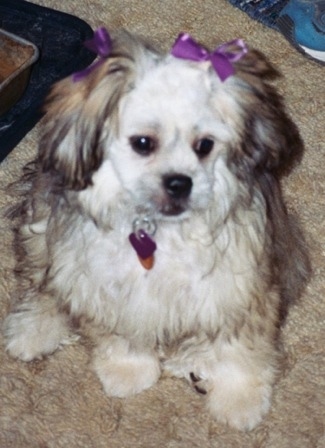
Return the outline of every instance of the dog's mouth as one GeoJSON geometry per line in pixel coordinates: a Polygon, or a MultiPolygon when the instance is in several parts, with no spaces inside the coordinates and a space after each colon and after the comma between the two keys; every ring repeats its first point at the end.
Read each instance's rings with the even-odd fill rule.
{"type": "Polygon", "coordinates": [[[189,206],[188,201],[174,201],[166,200],[166,197],[162,201],[160,197],[160,200],[152,200],[145,206],[138,206],[136,209],[136,214],[139,216],[145,216],[150,217],[150,219],[158,220],[162,220],[170,218],[175,218],[182,219],[186,218],[189,211],[189,206]]]}
{"type": "Polygon", "coordinates": [[[179,219],[184,219],[190,210],[192,202],[192,189],[193,183],[191,178],[182,174],[173,174],[171,175],[166,175],[162,177],[162,183],[157,190],[152,193],[148,198],[146,205],[138,206],[137,209],[137,213],[143,214],[154,217],[154,219],[161,219],[171,217],[182,217],[179,219]]]}
{"type": "Polygon", "coordinates": [[[173,202],[168,202],[161,207],[159,211],[162,215],[167,216],[171,216],[171,217],[180,215],[184,213],[189,208],[183,203],[177,202],[171,201],[173,202]]]}

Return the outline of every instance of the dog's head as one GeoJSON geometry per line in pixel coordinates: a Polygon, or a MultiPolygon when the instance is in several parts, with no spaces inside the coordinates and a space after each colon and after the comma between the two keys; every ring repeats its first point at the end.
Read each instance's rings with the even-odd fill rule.
{"type": "Polygon", "coordinates": [[[221,183],[226,185],[229,175],[252,186],[264,173],[274,174],[289,164],[298,146],[298,134],[283,110],[281,101],[267,81],[275,72],[262,55],[251,50],[239,61],[235,63],[236,74],[222,83],[209,62],[194,62],[160,54],[124,32],[113,41],[113,47],[108,59],[77,83],[71,78],[62,81],[53,88],[48,100],[45,129],[40,148],[40,161],[44,172],[49,172],[57,185],[67,189],[84,191],[88,201],[98,203],[97,210],[107,208],[112,201],[124,201],[134,212],[153,215],[157,219],[182,219],[190,213],[206,209],[212,201],[217,201],[221,183]]]}

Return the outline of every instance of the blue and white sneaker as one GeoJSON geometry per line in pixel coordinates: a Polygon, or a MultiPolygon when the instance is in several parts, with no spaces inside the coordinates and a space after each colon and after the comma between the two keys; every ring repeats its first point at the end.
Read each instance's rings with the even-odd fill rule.
{"type": "Polygon", "coordinates": [[[289,0],[285,7],[281,11],[276,24],[279,31],[287,38],[290,43],[300,51],[308,55],[319,62],[325,63],[325,0],[289,0]]]}

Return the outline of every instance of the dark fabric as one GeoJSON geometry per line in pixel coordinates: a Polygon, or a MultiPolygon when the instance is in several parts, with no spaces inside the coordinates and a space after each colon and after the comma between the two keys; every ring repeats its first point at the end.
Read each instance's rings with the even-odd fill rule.
{"type": "Polygon", "coordinates": [[[280,12],[284,7],[288,0],[229,0],[231,4],[237,7],[248,14],[252,18],[261,22],[267,26],[274,28],[278,28],[276,23],[280,12]]]}
{"type": "Polygon", "coordinates": [[[40,58],[33,68],[29,84],[21,100],[4,115],[0,117],[0,161],[2,161],[24,136],[37,122],[41,116],[41,105],[51,85],[56,81],[74,72],[82,69],[91,63],[95,55],[83,47],[83,42],[92,36],[92,30],[89,25],[77,17],[39,6],[23,0],[0,0],[0,28],[17,35],[34,43],[40,51],[40,58]]]}

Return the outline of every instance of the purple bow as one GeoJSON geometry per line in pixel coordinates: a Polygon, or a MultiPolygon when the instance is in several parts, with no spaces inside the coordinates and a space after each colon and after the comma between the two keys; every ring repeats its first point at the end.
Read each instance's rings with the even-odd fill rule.
{"type": "Polygon", "coordinates": [[[242,39],[237,39],[226,43],[216,48],[213,52],[209,52],[192,38],[189,34],[181,33],[176,40],[172,48],[171,53],[174,56],[178,58],[187,59],[200,62],[201,61],[210,61],[214,69],[218,75],[221,81],[225,81],[229,76],[233,75],[235,71],[232,63],[237,61],[243,57],[248,51],[248,49],[245,43],[242,39]],[[237,51],[229,51],[233,47],[237,47],[237,51]]]}
{"type": "Polygon", "coordinates": [[[86,41],[84,44],[87,48],[98,55],[99,59],[93,64],[89,66],[85,69],[81,71],[77,72],[73,74],[73,81],[76,82],[80,81],[88,75],[96,68],[105,62],[105,60],[109,55],[111,51],[112,43],[111,38],[107,30],[103,27],[96,30],[92,39],[86,41]]]}

